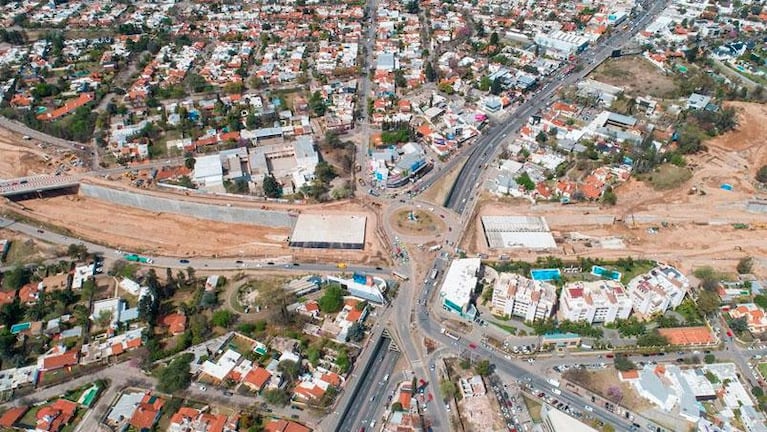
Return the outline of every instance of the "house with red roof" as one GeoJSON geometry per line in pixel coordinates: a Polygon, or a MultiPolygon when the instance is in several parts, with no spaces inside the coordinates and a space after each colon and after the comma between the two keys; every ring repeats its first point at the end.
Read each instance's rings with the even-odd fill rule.
{"type": "Polygon", "coordinates": [[[59,399],[54,402],[39,409],[35,416],[36,418],[36,431],[43,432],[57,432],[70,423],[75,416],[78,405],[77,403],[63,399],[59,399]]]}
{"type": "Polygon", "coordinates": [[[20,420],[29,409],[29,407],[25,406],[21,406],[8,409],[0,418],[0,427],[5,428],[13,428],[16,423],[20,420]]]}
{"type": "Polygon", "coordinates": [[[765,317],[765,311],[760,307],[754,303],[743,303],[734,308],[729,311],[730,316],[735,319],[745,318],[750,332],[754,334],[759,334],[764,333],[767,329],[767,317],[765,317]]]}
{"type": "Polygon", "coordinates": [[[18,296],[19,296],[21,303],[29,305],[36,303],[39,297],[40,289],[38,283],[31,283],[26,284],[20,288],[18,296]]]}
{"type": "Polygon", "coordinates": [[[264,425],[264,430],[267,432],[311,432],[312,430],[305,426],[295,422],[289,420],[279,419],[272,419],[264,425]]]}
{"type": "Polygon", "coordinates": [[[220,414],[203,413],[202,411],[188,407],[181,407],[177,412],[172,415],[167,432],[225,432],[236,431],[237,428],[236,421],[231,421],[226,415],[220,414]]]}
{"type": "Polygon", "coordinates": [[[16,297],[15,292],[12,292],[0,291],[0,305],[12,303],[16,297]]]}
{"type": "Polygon", "coordinates": [[[162,399],[147,392],[136,408],[129,422],[129,424],[140,431],[151,430],[159,419],[161,414],[161,410],[165,403],[166,402],[162,399]]]}
{"type": "Polygon", "coordinates": [[[78,98],[68,101],[61,107],[57,108],[52,111],[41,114],[37,116],[37,120],[54,120],[70,113],[92,101],[94,98],[94,93],[81,93],[78,98]]]}
{"type": "Polygon", "coordinates": [[[160,320],[160,324],[168,329],[168,332],[172,335],[177,335],[182,333],[186,330],[187,318],[184,314],[180,313],[175,313],[164,316],[160,320]]]}
{"type": "Polygon", "coordinates": [[[38,366],[41,371],[57,370],[66,367],[77,365],[79,357],[79,351],[75,350],[65,351],[64,346],[57,346],[48,351],[49,353],[38,358],[38,366]]]}
{"type": "Polygon", "coordinates": [[[267,370],[260,366],[256,366],[258,367],[253,368],[247,373],[243,379],[242,383],[251,390],[256,392],[260,392],[267,384],[271,378],[272,374],[267,370]]]}

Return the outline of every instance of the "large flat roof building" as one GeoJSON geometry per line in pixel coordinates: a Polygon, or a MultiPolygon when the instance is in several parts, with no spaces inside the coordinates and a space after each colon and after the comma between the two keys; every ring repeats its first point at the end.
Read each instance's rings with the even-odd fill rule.
{"type": "Polygon", "coordinates": [[[494,284],[492,300],[492,309],[495,314],[519,317],[527,321],[543,320],[550,317],[556,303],[556,287],[546,282],[529,279],[517,274],[509,273],[500,273],[494,284]]]}
{"type": "Polygon", "coordinates": [[[631,299],[633,310],[645,319],[656,313],[662,313],[669,309],[675,308],[680,305],[690,286],[689,281],[681,272],[671,266],[661,265],[646,273],[635,277],[627,284],[626,288],[631,299]]]}
{"type": "Polygon", "coordinates": [[[365,241],[366,215],[333,215],[311,214],[299,214],[297,221],[288,245],[292,247],[311,248],[346,249],[363,249],[365,241]]]}
{"type": "Polygon", "coordinates": [[[541,410],[541,418],[544,430],[548,432],[597,432],[597,430],[562,412],[548,404],[544,404],[541,410]]]}
{"type": "Polygon", "coordinates": [[[481,260],[477,258],[454,259],[445,275],[440,292],[443,309],[458,314],[462,317],[472,319],[476,316],[477,312],[475,307],[472,303],[474,290],[476,289],[481,268],[481,260]]]}
{"type": "Polygon", "coordinates": [[[538,249],[552,249],[556,248],[556,243],[544,218],[531,216],[483,216],[481,219],[483,228],[488,246],[495,249],[519,248],[538,249]]]}
{"type": "Polygon", "coordinates": [[[357,297],[376,303],[381,304],[385,303],[385,299],[383,293],[388,288],[385,280],[379,277],[357,273],[354,273],[351,278],[331,275],[327,277],[327,281],[335,282],[340,284],[349,291],[350,295],[357,297]]]}
{"type": "Polygon", "coordinates": [[[579,281],[565,285],[561,292],[558,316],[559,320],[582,321],[593,323],[608,323],[620,319],[627,319],[632,309],[631,301],[623,285],[619,282],[611,280],[601,281],[579,281]]]}

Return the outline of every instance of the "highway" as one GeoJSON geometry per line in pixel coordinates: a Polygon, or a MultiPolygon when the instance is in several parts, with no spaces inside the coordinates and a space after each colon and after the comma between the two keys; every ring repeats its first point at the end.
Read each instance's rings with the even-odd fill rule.
{"type": "Polygon", "coordinates": [[[502,149],[501,144],[507,141],[508,136],[514,133],[525,124],[530,116],[540,111],[550,102],[553,95],[562,87],[571,85],[585,77],[611,54],[613,48],[621,46],[653,20],[669,4],[668,0],[656,1],[633,26],[626,31],[615,31],[608,39],[582,54],[579,62],[583,68],[578,72],[574,72],[558,81],[553,81],[546,84],[531,98],[520,105],[512,115],[512,119],[504,124],[496,126],[485,135],[481,136],[469,151],[468,158],[460,173],[446,202],[446,207],[450,208],[459,213],[463,213],[476,195],[477,183],[480,180],[484,166],[496,156],[502,149]]]}
{"type": "Polygon", "coordinates": [[[386,406],[390,404],[388,398],[387,385],[394,376],[394,368],[401,355],[397,352],[389,350],[390,340],[384,338],[384,342],[373,361],[375,366],[367,371],[357,371],[358,374],[365,374],[358,393],[351,402],[347,412],[336,430],[343,432],[357,432],[362,429],[374,431],[373,422],[379,425],[383,422],[381,418],[386,406]]]}

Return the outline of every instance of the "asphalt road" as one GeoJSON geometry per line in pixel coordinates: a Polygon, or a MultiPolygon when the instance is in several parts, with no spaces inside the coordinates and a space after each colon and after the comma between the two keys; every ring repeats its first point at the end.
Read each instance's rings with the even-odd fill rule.
{"type": "Polygon", "coordinates": [[[389,350],[390,339],[385,339],[376,359],[374,359],[374,368],[369,371],[361,385],[359,392],[351,403],[348,413],[343,419],[336,430],[342,432],[358,432],[363,426],[367,430],[373,430],[372,421],[379,425],[383,422],[381,416],[388,403],[386,390],[388,381],[393,378],[393,372],[400,355],[396,352],[389,350]],[[383,379],[389,376],[386,381],[383,379]]]}
{"type": "MultiPolygon", "coordinates": [[[[546,84],[528,100],[520,105],[512,115],[511,120],[502,125],[497,126],[481,137],[473,146],[450,195],[445,206],[462,214],[476,194],[476,183],[480,178],[485,164],[493,159],[500,151],[509,134],[513,134],[527,122],[528,118],[542,109],[552,100],[552,96],[562,87],[573,84],[587,75],[611,54],[613,47],[619,47],[641,30],[667,6],[668,0],[654,2],[649,10],[627,31],[616,31],[605,41],[581,54],[579,62],[582,66],[581,71],[572,73],[558,81],[553,81],[546,84]]],[[[558,78],[562,75],[557,74],[554,78],[558,78]]]]}

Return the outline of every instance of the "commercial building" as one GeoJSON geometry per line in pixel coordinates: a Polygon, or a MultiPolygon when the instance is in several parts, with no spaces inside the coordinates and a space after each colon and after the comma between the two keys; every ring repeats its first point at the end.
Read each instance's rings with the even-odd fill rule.
{"type": "Polygon", "coordinates": [[[549,33],[538,33],[534,38],[534,42],[545,49],[547,54],[553,57],[563,59],[567,58],[571,55],[581,52],[588,46],[589,38],[571,33],[567,33],[559,30],[556,30],[549,33]]]}
{"type": "Polygon", "coordinates": [[[620,319],[627,319],[632,309],[631,301],[623,285],[617,281],[606,280],[589,282],[581,281],[568,284],[561,290],[558,316],[559,320],[586,321],[590,323],[608,323],[620,319]]]}
{"type": "Polygon", "coordinates": [[[556,248],[556,243],[544,218],[540,217],[516,216],[483,216],[481,219],[483,228],[488,246],[495,249],[520,248],[524,248],[540,250],[545,249],[552,249],[556,248]]]}
{"type": "Polygon", "coordinates": [[[634,312],[645,318],[657,313],[662,313],[669,309],[674,309],[680,305],[690,286],[688,279],[675,268],[661,264],[646,273],[635,277],[627,284],[626,288],[631,299],[634,312]]]}
{"type": "Polygon", "coordinates": [[[454,259],[445,275],[440,292],[440,296],[443,309],[457,314],[464,318],[475,319],[477,312],[474,302],[474,292],[477,286],[481,269],[481,260],[477,258],[454,259]]]}
{"type": "Polygon", "coordinates": [[[492,300],[492,309],[494,314],[519,317],[527,321],[544,320],[550,317],[556,303],[556,287],[544,281],[537,281],[512,273],[500,273],[494,284],[492,300]]]}
{"type": "Polygon", "coordinates": [[[351,278],[330,275],[326,278],[330,282],[334,282],[339,284],[349,291],[350,295],[356,297],[376,303],[381,304],[385,303],[385,299],[383,294],[387,288],[386,280],[376,276],[354,273],[351,278]]]}
{"type": "Polygon", "coordinates": [[[293,247],[310,248],[346,249],[363,249],[365,241],[366,215],[340,215],[300,214],[297,219],[294,229],[289,241],[289,246],[293,247]]]}
{"type": "Polygon", "coordinates": [[[597,430],[583,423],[576,419],[553,407],[548,404],[544,403],[541,409],[541,418],[544,430],[548,432],[597,432],[597,430]]]}

